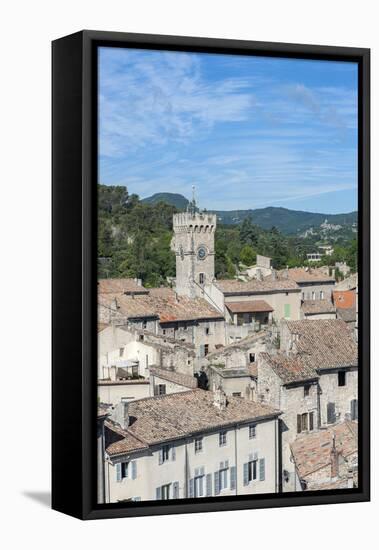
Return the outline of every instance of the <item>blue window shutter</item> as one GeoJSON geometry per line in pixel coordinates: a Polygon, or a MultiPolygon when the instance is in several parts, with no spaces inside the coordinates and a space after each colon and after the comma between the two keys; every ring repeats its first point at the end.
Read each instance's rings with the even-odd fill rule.
{"type": "Polygon", "coordinates": [[[192,477],[189,481],[189,498],[194,498],[194,480],[192,477]]]}
{"type": "Polygon", "coordinates": [[[160,449],[159,452],[158,457],[159,465],[163,464],[163,449],[160,449]]]}
{"type": "Polygon", "coordinates": [[[214,474],[214,489],[215,495],[219,495],[220,491],[220,476],[219,471],[216,471],[214,474]]]}
{"type": "Polygon", "coordinates": [[[230,469],[230,488],[231,490],[235,490],[236,488],[236,467],[234,466],[233,465],[230,469]]]}
{"type": "Polygon", "coordinates": [[[117,482],[121,482],[122,478],[121,469],[121,463],[117,463],[116,466],[116,478],[117,482]]]}
{"type": "Polygon", "coordinates": [[[176,459],[176,450],[175,446],[172,446],[171,453],[171,457],[172,461],[175,461],[176,459]]]}
{"type": "Polygon", "coordinates": [[[156,490],[156,500],[161,500],[161,487],[157,487],[156,490]]]}
{"type": "Polygon", "coordinates": [[[212,476],[211,474],[207,474],[206,477],[206,496],[211,496],[212,494],[212,476]]]}
{"type": "Polygon", "coordinates": [[[249,484],[249,476],[248,467],[248,463],[244,463],[243,466],[243,485],[245,486],[249,484]]]}
{"type": "Polygon", "coordinates": [[[179,497],[179,481],[178,483],[177,481],[173,483],[173,499],[178,499],[179,497]]]}
{"type": "Polygon", "coordinates": [[[259,460],[259,480],[261,481],[265,480],[265,459],[263,458],[259,460]]]}
{"type": "Polygon", "coordinates": [[[136,461],[132,461],[131,464],[131,479],[136,479],[137,475],[137,463],[136,461]]]}

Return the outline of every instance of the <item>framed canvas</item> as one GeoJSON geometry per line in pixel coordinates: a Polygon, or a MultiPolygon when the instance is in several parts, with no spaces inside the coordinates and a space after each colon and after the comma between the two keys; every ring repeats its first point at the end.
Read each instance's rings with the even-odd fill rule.
{"type": "Polygon", "coordinates": [[[52,493],[54,509],[84,519],[366,501],[370,499],[369,220],[370,149],[369,56],[368,49],[84,31],[53,41],[53,310],[52,493]]]}

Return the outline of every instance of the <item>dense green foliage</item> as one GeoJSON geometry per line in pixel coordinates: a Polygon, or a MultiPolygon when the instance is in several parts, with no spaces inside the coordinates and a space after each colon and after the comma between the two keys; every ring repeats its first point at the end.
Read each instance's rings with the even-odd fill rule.
{"type": "MultiPolygon", "coordinates": [[[[172,236],[172,215],[179,210],[174,206],[164,202],[152,203],[140,201],[137,195],[129,195],[126,187],[98,185],[98,243],[99,277],[134,277],[141,278],[145,286],[156,286],[167,284],[167,277],[175,277],[175,256],[170,247],[172,236]]],[[[319,244],[326,244],[317,233],[313,234],[306,238],[285,236],[275,227],[266,230],[253,223],[252,218],[246,218],[240,225],[219,224],[216,233],[215,243],[216,255],[216,277],[229,278],[234,277],[241,265],[249,266],[255,262],[256,254],[261,254],[272,258],[273,265],[276,269],[306,265],[306,254],[315,250],[319,244]]],[[[356,267],[356,240],[343,233],[333,239],[334,254],[323,258],[323,265],[334,265],[336,261],[346,261],[355,271],[356,267]]]]}

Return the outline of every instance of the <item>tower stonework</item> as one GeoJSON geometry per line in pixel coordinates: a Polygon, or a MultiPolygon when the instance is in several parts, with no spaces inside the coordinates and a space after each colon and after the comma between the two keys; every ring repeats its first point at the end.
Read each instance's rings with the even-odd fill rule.
{"type": "Polygon", "coordinates": [[[176,256],[176,292],[180,295],[185,295],[193,298],[201,295],[204,285],[209,284],[213,281],[215,273],[215,257],[214,240],[217,218],[215,214],[203,212],[189,211],[173,215],[174,244],[174,248],[176,256]]]}

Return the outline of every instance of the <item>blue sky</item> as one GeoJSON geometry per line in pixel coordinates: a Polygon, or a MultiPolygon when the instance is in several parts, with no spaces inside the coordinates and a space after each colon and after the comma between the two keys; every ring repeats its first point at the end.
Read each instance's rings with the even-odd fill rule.
{"type": "Polygon", "coordinates": [[[177,192],[190,198],[192,185],[196,186],[197,201],[202,208],[227,210],[276,206],[316,212],[333,213],[347,212],[357,209],[357,64],[351,63],[157,51],[116,48],[101,48],[99,52],[99,182],[110,185],[126,185],[130,193],[138,193],[142,198],[157,192],[177,192]]]}

